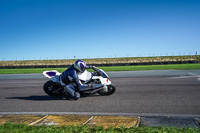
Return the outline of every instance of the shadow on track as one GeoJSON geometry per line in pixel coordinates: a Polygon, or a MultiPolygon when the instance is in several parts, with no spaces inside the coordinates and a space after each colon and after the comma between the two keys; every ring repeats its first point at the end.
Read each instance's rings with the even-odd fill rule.
{"type": "Polygon", "coordinates": [[[27,100],[39,101],[43,101],[54,100],[63,100],[61,98],[51,97],[47,95],[42,95],[44,96],[35,96],[21,97],[9,97],[5,99],[14,99],[27,100]]]}
{"type": "MultiPolygon", "coordinates": [[[[73,100],[71,99],[64,99],[61,97],[51,97],[47,95],[44,95],[40,96],[35,96],[21,97],[8,97],[4,99],[12,99],[27,100],[38,101],[42,101],[57,100],[73,100]]],[[[80,99],[82,98],[93,97],[97,97],[101,95],[82,95],[80,99]]]]}

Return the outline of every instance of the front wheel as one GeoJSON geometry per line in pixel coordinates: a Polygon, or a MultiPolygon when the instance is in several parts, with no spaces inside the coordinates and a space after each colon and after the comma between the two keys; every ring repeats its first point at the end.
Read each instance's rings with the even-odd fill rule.
{"type": "Polygon", "coordinates": [[[96,92],[102,96],[107,96],[112,94],[116,91],[116,87],[112,84],[108,85],[107,84],[107,89],[105,89],[107,90],[103,89],[96,92]]]}
{"type": "Polygon", "coordinates": [[[61,97],[62,95],[62,93],[58,90],[61,89],[61,86],[50,80],[48,81],[44,84],[43,89],[45,92],[47,94],[52,97],[61,97]]]}

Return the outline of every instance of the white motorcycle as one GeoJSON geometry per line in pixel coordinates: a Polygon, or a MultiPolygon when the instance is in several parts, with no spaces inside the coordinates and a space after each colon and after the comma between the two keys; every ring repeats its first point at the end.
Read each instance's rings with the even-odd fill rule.
{"type": "MultiPolygon", "coordinates": [[[[94,87],[92,88],[88,88],[90,87],[79,90],[79,94],[80,92],[81,96],[85,94],[93,94],[97,93],[103,96],[107,96],[112,94],[116,91],[116,87],[112,84],[108,75],[101,69],[94,67],[94,72],[90,72],[86,70],[82,73],[78,74],[79,79],[82,84],[89,84],[93,83],[94,85],[94,87]]],[[[43,87],[44,90],[49,96],[54,97],[62,97],[67,92],[64,92],[64,86],[61,85],[60,81],[60,77],[61,73],[60,73],[56,70],[52,70],[50,71],[44,71],[43,74],[46,77],[50,79],[50,80],[45,83],[43,87]]],[[[73,84],[75,88],[76,88],[75,84],[73,84]]],[[[69,95],[70,97],[70,94],[69,95]]]]}

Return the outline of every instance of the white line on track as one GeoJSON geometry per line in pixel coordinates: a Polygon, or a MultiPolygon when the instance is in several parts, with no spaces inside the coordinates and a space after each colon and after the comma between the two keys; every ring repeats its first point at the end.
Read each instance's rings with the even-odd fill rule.
{"type": "Polygon", "coordinates": [[[174,77],[168,78],[171,79],[184,78],[197,78],[198,81],[200,81],[200,75],[192,74],[194,73],[189,73],[189,76],[184,76],[174,77]]]}
{"type": "Polygon", "coordinates": [[[155,113],[113,113],[97,112],[0,112],[0,115],[90,115],[95,116],[93,115],[102,116],[128,116],[137,117],[141,116],[139,117],[146,116],[162,116],[179,117],[200,117],[200,114],[171,114],[155,113]]]}

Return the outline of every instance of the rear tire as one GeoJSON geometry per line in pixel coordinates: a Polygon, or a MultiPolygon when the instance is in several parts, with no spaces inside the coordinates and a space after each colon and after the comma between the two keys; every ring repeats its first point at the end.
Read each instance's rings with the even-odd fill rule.
{"type": "Polygon", "coordinates": [[[107,96],[112,94],[116,91],[116,87],[112,84],[108,85],[107,84],[108,90],[107,92],[106,92],[102,90],[97,91],[97,93],[101,95],[102,96],[107,96]]]}
{"type": "Polygon", "coordinates": [[[62,95],[62,93],[60,92],[56,92],[57,89],[61,88],[61,86],[50,80],[48,81],[44,84],[43,89],[45,92],[47,94],[52,97],[61,97],[62,95]]]}

